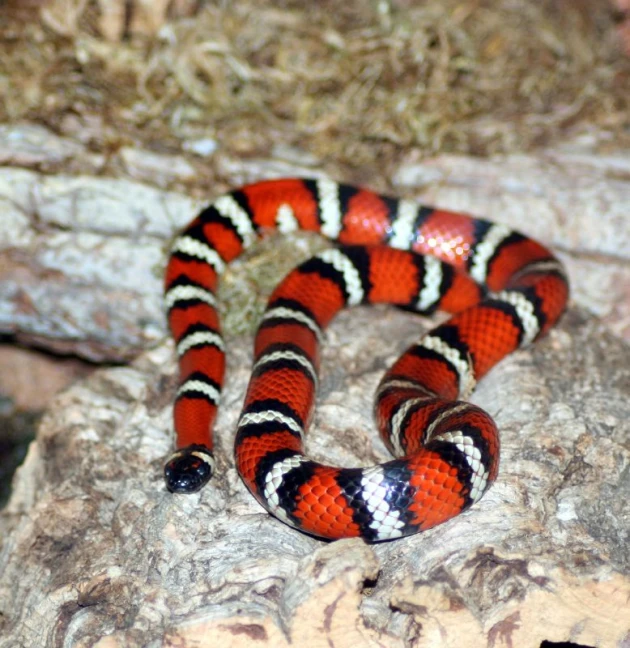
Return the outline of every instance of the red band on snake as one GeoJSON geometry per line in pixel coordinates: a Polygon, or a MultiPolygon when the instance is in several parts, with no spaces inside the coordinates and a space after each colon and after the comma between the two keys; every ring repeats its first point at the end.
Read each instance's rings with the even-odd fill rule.
{"type": "Polygon", "coordinates": [[[387,197],[327,180],[282,179],[251,184],[212,201],[174,241],[166,274],[166,307],[179,358],[180,378],[174,409],[177,449],[164,467],[169,491],[194,493],[208,481],[214,469],[212,433],[224,377],[225,357],[215,296],[218,279],[226,265],[267,231],[313,230],[338,243],[293,270],[273,292],[256,336],[254,366],[234,442],[237,471],[252,494],[274,517],[307,533],[329,539],[360,536],[371,542],[406,536],[442,523],[479,500],[498,474],[499,434],[489,414],[465,401],[478,381],[503,357],[543,336],[564,312],[569,286],[561,263],[541,244],[500,224],[387,197]],[[325,327],[343,306],[379,302],[391,303],[426,314],[439,309],[453,314],[449,320],[425,334],[396,361],[382,378],[375,398],[375,417],[382,437],[396,459],[368,468],[340,468],[319,464],[305,456],[303,438],[312,415],[318,379],[319,347],[325,327]]]}

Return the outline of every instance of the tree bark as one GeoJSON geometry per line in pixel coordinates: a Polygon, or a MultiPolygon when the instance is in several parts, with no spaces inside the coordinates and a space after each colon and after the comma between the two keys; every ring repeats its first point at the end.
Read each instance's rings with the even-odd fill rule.
{"type": "MultiPolygon", "coordinates": [[[[476,506],[452,521],[415,537],[369,547],[357,539],[326,544],[296,532],[266,514],[243,487],[232,464],[233,434],[251,363],[251,333],[241,333],[242,320],[254,321],[263,299],[250,297],[253,275],[272,285],[281,276],[274,258],[308,255],[309,239],[266,242],[224,281],[224,294],[238,311],[228,328],[228,378],[216,432],[218,468],[216,477],[198,495],[174,496],[164,490],[160,466],[172,443],[170,417],[176,379],[174,350],[161,311],[161,274],[170,237],[195,213],[195,201],[133,182],[92,177],[42,176],[36,170],[0,169],[0,264],[0,326],[23,341],[99,360],[135,359],[127,365],[101,369],[55,398],[16,477],[12,498],[0,516],[0,645],[147,646],[513,646],[538,648],[543,640],[613,648],[630,643],[630,505],[630,351],[626,340],[630,311],[627,290],[630,184],[619,168],[630,169],[630,160],[560,150],[481,161],[449,156],[422,163],[405,161],[392,181],[402,192],[451,209],[463,209],[515,226],[555,247],[569,266],[574,298],[559,326],[544,340],[503,360],[480,384],[472,400],[495,416],[503,438],[499,480],[476,506]]],[[[430,325],[428,320],[387,308],[358,308],[340,314],[325,337],[320,399],[307,447],[314,458],[344,465],[364,465],[388,459],[369,419],[373,391],[384,369],[430,325]]],[[[276,161],[224,162],[234,186],[277,167],[276,161]]]]}

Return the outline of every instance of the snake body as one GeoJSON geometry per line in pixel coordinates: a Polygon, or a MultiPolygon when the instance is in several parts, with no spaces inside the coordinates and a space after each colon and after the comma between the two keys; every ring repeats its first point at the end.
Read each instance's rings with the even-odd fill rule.
{"type": "Polygon", "coordinates": [[[196,492],[214,473],[212,432],[224,377],[225,356],[215,296],[218,280],[226,265],[268,231],[314,230],[335,241],[336,245],[295,268],[273,291],[256,336],[253,369],[235,439],[235,465],[247,488],[268,511],[282,521],[312,535],[331,539],[360,536],[371,542],[404,537],[448,520],[479,500],[498,474],[500,436],[490,415],[466,401],[476,382],[506,355],[539,339],[555,324],[567,304],[568,284],[563,266],[545,246],[503,225],[390,197],[328,180],[283,179],[250,184],[216,199],[202,211],[174,241],[165,279],[165,303],[179,358],[180,380],[173,411],[178,447],[165,466],[166,485],[171,492],[196,492]],[[304,436],[312,415],[318,379],[319,347],[325,327],[342,307],[382,301],[427,314],[439,309],[453,316],[429,332],[403,354],[384,375],[377,390],[374,411],[380,434],[396,459],[369,468],[338,468],[311,461],[304,453],[304,436]]]}

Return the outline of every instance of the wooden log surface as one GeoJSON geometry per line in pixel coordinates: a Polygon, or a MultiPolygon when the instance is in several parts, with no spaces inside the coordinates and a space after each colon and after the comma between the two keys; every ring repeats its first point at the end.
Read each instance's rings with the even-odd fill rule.
{"type": "MultiPolygon", "coordinates": [[[[267,515],[246,492],[233,467],[232,438],[251,363],[251,334],[241,332],[238,320],[254,320],[263,298],[244,300],[252,289],[252,277],[278,257],[304,257],[313,244],[309,237],[264,243],[226,279],[226,298],[239,308],[228,338],[228,378],[217,430],[218,476],[201,493],[183,498],[166,493],[161,477],[161,464],[172,443],[170,418],[176,375],[173,343],[167,337],[161,303],[161,274],[170,237],[194,214],[198,201],[133,180],[96,177],[99,162],[85,149],[37,127],[21,126],[22,131],[0,132],[0,204],[0,329],[22,342],[95,360],[127,363],[97,370],[54,399],[14,483],[13,497],[0,515],[0,648],[19,645],[126,646],[500,646],[538,647],[543,640],[613,648],[630,644],[630,399],[630,325],[629,246],[630,157],[598,154],[588,141],[531,154],[478,160],[450,155],[426,161],[404,160],[390,182],[408,197],[502,221],[552,245],[569,266],[573,300],[559,326],[543,341],[504,360],[480,384],[472,399],[495,416],[503,437],[500,478],[480,503],[455,520],[416,537],[369,547],[357,539],[327,544],[298,533],[267,515]],[[82,175],[41,171],[79,166],[83,157],[92,174],[82,175]]],[[[369,417],[373,390],[386,366],[432,324],[428,320],[387,308],[358,308],[340,314],[326,336],[320,398],[307,449],[315,458],[345,465],[363,465],[388,458],[369,417]]],[[[220,161],[228,185],[275,175],[303,175],[310,165],[273,159],[242,162],[226,158],[220,161]]],[[[181,168],[164,157],[164,173],[181,168]]]]}

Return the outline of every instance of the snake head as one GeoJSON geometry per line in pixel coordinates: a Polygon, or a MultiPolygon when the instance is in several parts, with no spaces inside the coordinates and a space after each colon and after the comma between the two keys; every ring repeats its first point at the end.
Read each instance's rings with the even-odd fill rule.
{"type": "Polygon", "coordinates": [[[210,479],[214,471],[214,458],[210,449],[201,445],[192,445],[178,450],[170,457],[165,466],[164,473],[167,489],[173,493],[193,493],[199,491],[210,479]]]}

